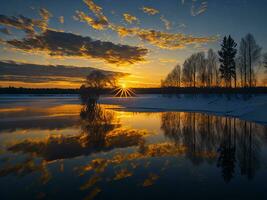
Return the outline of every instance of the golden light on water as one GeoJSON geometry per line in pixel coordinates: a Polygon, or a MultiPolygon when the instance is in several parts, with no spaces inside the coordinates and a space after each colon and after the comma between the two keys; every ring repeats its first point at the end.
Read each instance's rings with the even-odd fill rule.
{"type": "Polygon", "coordinates": [[[123,97],[125,98],[135,96],[135,94],[132,89],[126,87],[128,86],[124,83],[122,83],[121,86],[115,89],[115,96],[118,97],[123,97]]]}

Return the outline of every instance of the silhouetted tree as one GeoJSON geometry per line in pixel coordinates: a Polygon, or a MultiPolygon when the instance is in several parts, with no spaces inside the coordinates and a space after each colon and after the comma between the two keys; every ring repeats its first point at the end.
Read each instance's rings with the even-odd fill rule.
{"type": "Polygon", "coordinates": [[[214,86],[218,86],[219,82],[219,73],[217,67],[217,63],[218,59],[216,53],[211,49],[209,49],[207,57],[207,85],[210,87],[216,85],[214,86]]]}
{"type": "Polygon", "coordinates": [[[195,63],[197,63],[197,66],[196,70],[197,68],[198,80],[199,84],[203,87],[207,86],[208,77],[207,76],[207,62],[205,58],[205,54],[204,52],[200,52],[196,54],[196,58],[195,63]]]}
{"type": "Polygon", "coordinates": [[[220,67],[221,78],[224,79],[225,83],[227,87],[231,87],[231,82],[233,77],[235,81],[236,79],[236,70],[235,57],[237,52],[236,47],[237,45],[230,35],[227,37],[225,36],[221,45],[221,50],[218,52],[219,56],[219,60],[221,64],[220,67]]]}
{"type": "Polygon", "coordinates": [[[178,65],[176,65],[174,69],[169,73],[165,79],[166,80],[163,80],[161,85],[163,86],[161,87],[180,87],[181,85],[181,67],[178,63],[178,65]]]}
{"type": "Polygon", "coordinates": [[[241,86],[246,87],[247,85],[247,44],[245,39],[243,38],[242,37],[239,47],[238,64],[238,66],[240,74],[241,82],[241,86]]]}
{"type": "Polygon", "coordinates": [[[253,81],[253,73],[254,75],[253,66],[260,60],[261,52],[262,48],[257,44],[255,39],[253,35],[251,34],[247,34],[244,40],[245,40],[246,44],[247,52],[247,58],[249,70],[249,86],[252,87],[253,81]]]}
{"type": "Polygon", "coordinates": [[[97,100],[98,100],[101,93],[105,88],[114,88],[116,85],[117,80],[118,76],[110,72],[104,72],[97,70],[95,70],[91,72],[86,78],[85,84],[83,84],[80,88],[80,92],[82,103],[87,104],[96,104],[97,100]]]}
{"type": "Polygon", "coordinates": [[[263,56],[263,65],[267,70],[267,54],[266,52],[263,56]]]}

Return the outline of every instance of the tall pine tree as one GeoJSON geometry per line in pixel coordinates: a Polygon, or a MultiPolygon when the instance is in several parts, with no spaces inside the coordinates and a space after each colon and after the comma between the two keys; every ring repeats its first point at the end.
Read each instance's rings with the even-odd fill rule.
{"type": "Polygon", "coordinates": [[[236,85],[236,68],[235,57],[237,53],[237,48],[236,50],[237,45],[230,35],[227,37],[225,36],[221,45],[221,50],[218,52],[219,56],[219,60],[221,64],[220,67],[221,78],[224,80],[227,87],[231,87],[232,85],[232,77],[235,81],[235,87],[236,85]]]}

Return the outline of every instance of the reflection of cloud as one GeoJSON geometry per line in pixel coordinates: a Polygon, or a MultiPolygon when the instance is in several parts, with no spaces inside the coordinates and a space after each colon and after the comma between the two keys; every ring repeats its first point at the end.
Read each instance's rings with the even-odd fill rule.
{"type": "Polygon", "coordinates": [[[169,30],[171,29],[171,22],[168,20],[162,15],[160,18],[162,22],[163,22],[166,29],[169,30]]]}
{"type": "Polygon", "coordinates": [[[157,9],[149,7],[144,7],[146,6],[142,7],[143,12],[149,14],[150,15],[154,15],[159,13],[159,11],[157,9]]]}
{"type": "Polygon", "coordinates": [[[6,42],[20,51],[21,50],[31,53],[38,52],[44,52],[51,56],[74,57],[84,58],[88,59],[92,58],[104,60],[108,63],[120,65],[127,64],[132,64],[137,62],[144,61],[144,57],[147,53],[147,49],[132,46],[124,45],[118,45],[111,42],[103,42],[99,40],[93,40],[89,37],[85,37],[77,35],[71,33],[61,32],[52,30],[48,30],[40,35],[38,35],[33,38],[25,38],[21,40],[11,40],[6,42]]]}
{"type": "Polygon", "coordinates": [[[133,174],[133,173],[126,169],[122,169],[118,171],[117,171],[115,176],[114,179],[115,180],[119,180],[127,178],[132,176],[133,174]]]}
{"type": "MultiPolygon", "coordinates": [[[[72,135],[68,136],[60,135],[53,135],[43,140],[39,140],[29,139],[18,143],[13,145],[8,149],[13,152],[35,153],[35,155],[41,157],[45,160],[50,161],[66,158],[72,158],[77,156],[86,155],[101,151],[109,151],[116,148],[124,148],[134,146],[138,146],[143,140],[143,138],[148,132],[135,129],[123,129],[112,127],[112,124],[102,124],[105,122],[101,121],[96,124],[89,124],[89,128],[94,130],[90,133],[82,133],[78,135],[72,135]],[[107,130],[107,126],[115,130],[107,130]],[[99,131],[104,130],[103,134],[99,131]],[[99,145],[95,144],[99,143],[99,145]]],[[[95,160],[95,161],[86,166],[86,171],[94,170],[98,172],[102,172],[107,166],[106,160],[95,160]]]]}
{"type": "Polygon", "coordinates": [[[125,21],[131,24],[135,21],[138,21],[137,17],[133,16],[129,14],[125,13],[124,15],[123,13],[124,19],[125,21]]]}
{"type": "Polygon", "coordinates": [[[155,182],[159,177],[158,175],[154,174],[151,173],[151,175],[150,173],[148,178],[144,180],[143,185],[143,187],[147,187],[153,185],[155,182]]]}

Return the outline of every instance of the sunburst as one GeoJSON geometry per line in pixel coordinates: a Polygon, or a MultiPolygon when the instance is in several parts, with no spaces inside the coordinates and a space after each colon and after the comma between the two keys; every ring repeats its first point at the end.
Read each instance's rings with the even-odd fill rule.
{"type": "Polygon", "coordinates": [[[135,94],[132,89],[128,88],[127,88],[126,84],[122,84],[122,85],[114,90],[115,92],[115,96],[117,97],[121,97],[125,98],[135,96],[135,94]]]}

